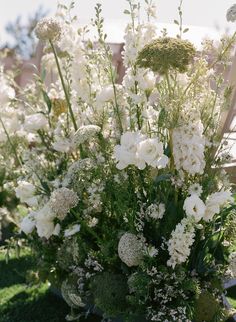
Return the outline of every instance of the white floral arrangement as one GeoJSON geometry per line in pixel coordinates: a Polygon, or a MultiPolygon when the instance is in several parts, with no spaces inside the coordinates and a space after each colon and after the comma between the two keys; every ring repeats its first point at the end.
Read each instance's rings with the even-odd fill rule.
{"type": "MultiPolygon", "coordinates": [[[[72,15],[73,4],[69,7],[60,4],[55,17],[45,18],[37,24],[35,34],[45,45],[45,54],[42,60],[41,73],[35,76],[35,81],[17,93],[6,81],[2,70],[0,99],[3,107],[1,115],[1,142],[10,146],[12,164],[5,164],[17,171],[16,195],[27,213],[21,221],[20,229],[39,258],[38,269],[47,272],[47,279],[60,287],[65,300],[72,309],[72,313],[66,318],[70,321],[90,312],[94,306],[102,311],[104,319],[118,317],[124,321],[198,322],[225,321],[228,316],[221,299],[223,279],[235,276],[235,236],[236,231],[235,206],[231,185],[223,166],[228,159],[220,134],[222,112],[229,107],[233,88],[223,79],[229,63],[236,36],[223,38],[217,46],[210,40],[205,40],[199,53],[190,42],[183,38],[187,30],[182,28],[182,10],[179,6],[179,33],[176,38],[169,38],[165,29],[158,38],[156,28],[156,9],[153,1],[146,1],[147,21],[143,22],[139,18],[140,6],[135,0],[128,0],[129,10],[124,11],[132,20],[126,27],[123,60],[126,71],[122,84],[117,84],[117,72],[112,63],[112,52],[106,41],[100,4],[95,7],[96,15],[93,24],[99,34],[95,42],[88,38],[88,26],[79,28],[76,17],[72,15]],[[45,83],[46,76],[53,74],[55,80],[49,85],[45,83]]],[[[227,12],[227,20],[232,21],[236,20],[235,5],[227,12]]]]}

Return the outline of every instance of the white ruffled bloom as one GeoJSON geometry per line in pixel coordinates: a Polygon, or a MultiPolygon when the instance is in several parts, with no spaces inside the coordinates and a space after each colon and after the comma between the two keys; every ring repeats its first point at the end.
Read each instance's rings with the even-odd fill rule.
{"type": "Polygon", "coordinates": [[[203,190],[200,184],[196,183],[191,185],[190,184],[188,191],[190,195],[196,194],[195,195],[199,196],[201,195],[203,190]]]}
{"type": "Polygon", "coordinates": [[[28,204],[31,207],[37,206],[38,202],[37,197],[34,195],[36,191],[36,189],[34,185],[26,181],[18,181],[18,185],[15,189],[16,194],[17,198],[19,198],[21,202],[28,204]]]}
{"type": "Polygon", "coordinates": [[[15,98],[15,92],[14,88],[9,85],[4,75],[1,75],[0,80],[0,101],[1,107],[6,104],[10,102],[9,101],[15,98]]]}
{"type": "Polygon", "coordinates": [[[235,22],[236,20],[236,4],[235,4],[231,6],[227,11],[226,15],[227,21],[231,22],[235,22]]]}
{"type": "Polygon", "coordinates": [[[81,227],[79,224],[77,224],[73,225],[73,226],[69,228],[64,231],[64,235],[65,237],[69,237],[74,235],[78,232],[80,231],[81,227]]]}
{"type": "Polygon", "coordinates": [[[36,132],[39,130],[41,130],[46,129],[46,128],[48,124],[47,119],[44,115],[40,113],[36,113],[36,114],[29,115],[25,117],[24,128],[26,132],[36,132]]]}
{"type": "Polygon", "coordinates": [[[121,136],[121,140],[120,145],[115,146],[114,153],[115,158],[118,163],[117,163],[116,167],[121,170],[125,168],[129,165],[135,165],[141,169],[145,167],[145,163],[144,166],[142,161],[140,165],[140,163],[137,157],[137,151],[138,143],[142,141],[145,137],[139,132],[128,132],[130,131],[126,132],[121,136]]]}
{"type": "Polygon", "coordinates": [[[195,194],[194,194],[189,197],[186,198],[184,202],[183,208],[188,216],[190,216],[194,217],[195,221],[198,222],[202,219],[205,213],[206,206],[205,205],[203,201],[195,194]]]}
{"type": "Polygon", "coordinates": [[[43,208],[38,211],[35,216],[36,220],[36,226],[39,237],[43,237],[47,239],[48,239],[54,234],[58,235],[58,226],[55,227],[54,222],[55,215],[52,212],[48,204],[46,204],[43,208]]]}
{"type": "Polygon", "coordinates": [[[158,138],[150,138],[140,142],[137,147],[137,157],[140,161],[140,163],[142,159],[143,163],[142,169],[143,168],[145,167],[145,163],[153,167],[158,168],[165,168],[167,165],[169,160],[167,156],[164,155],[163,145],[159,140],[158,138]]]}
{"type": "Polygon", "coordinates": [[[157,168],[162,168],[166,166],[168,162],[168,157],[164,155],[163,144],[156,138],[147,139],[146,137],[139,132],[130,132],[128,131],[121,136],[121,144],[116,146],[114,152],[115,157],[117,162],[117,168],[121,170],[125,168],[129,165],[135,165],[140,169],[144,169],[147,164],[157,168]]]}
{"type": "Polygon", "coordinates": [[[73,147],[73,145],[70,139],[60,139],[58,138],[52,145],[52,146],[54,150],[59,152],[66,153],[70,152],[73,147]]]}
{"type": "Polygon", "coordinates": [[[165,211],[165,205],[162,203],[158,203],[160,204],[152,204],[148,207],[146,211],[146,215],[151,218],[156,220],[158,219],[162,219],[164,215],[165,211]]]}
{"type": "Polygon", "coordinates": [[[109,85],[104,87],[97,93],[96,98],[96,102],[101,103],[99,104],[104,103],[110,101],[114,99],[114,90],[112,85],[109,85]]]}
{"type": "Polygon", "coordinates": [[[24,217],[20,224],[20,231],[25,232],[23,233],[28,234],[32,233],[36,225],[35,214],[35,212],[33,212],[29,213],[26,217],[24,217]]]}
{"type": "Polygon", "coordinates": [[[167,265],[172,267],[174,269],[176,265],[184,263],[188,258],[190,254],[191,250],[191,246],[193,245],[195,236],[195,229],[193,224],[190,218],[184,218],[176,227],[174,231],[172,232],[170,240],[168,242],[168,250],[170,255],[170,259],[168,260],[167,265]]]}
{"type": "Polygon", "coordinates": [[[214,193],[210,195],[209,195],[206,201],[206,209],[204,217],[204,220],[208,222],[212,220],[215,214],[219,214],[220,212],[221,207],[230,202],[233,202],[234,200],[230,191],[222,191],[214,193]]]}

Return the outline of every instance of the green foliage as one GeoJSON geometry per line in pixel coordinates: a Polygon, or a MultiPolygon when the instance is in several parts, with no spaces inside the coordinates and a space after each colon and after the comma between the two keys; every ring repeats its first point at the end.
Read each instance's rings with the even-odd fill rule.
{"type": "Polygon", "coordinates": [[[94,297],[94,301],[97,307],[103,311],[108,317],[115,317],[120,315],[124,313],[127,307],[126,297],[128,290],[127,283],[123,275],[119,275],[112,273],[107,272],[103,272],[103,273],[96,275],[93,279],[91,283],[91,290],[94,297]]]}

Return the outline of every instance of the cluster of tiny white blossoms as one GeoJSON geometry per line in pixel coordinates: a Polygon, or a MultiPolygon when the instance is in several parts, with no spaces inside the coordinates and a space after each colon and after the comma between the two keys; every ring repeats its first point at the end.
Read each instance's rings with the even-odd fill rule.
{"type": "Polygon", "coordinates": [[[101,131],[101,128],[99,126],[93,125],[84,125],[86,126],[81,126],[76,132],[74,135],[74,138],[73,138],[75,145],[79,146],[81,144],[89,140],[90,140],[97,134],[101,131]]]}
{"type": "Polygon", "coordinates": [[[177,128],[173,129],[173,153],[174,157],[175,165],[178,170],[184,170],[190,174],[190,175],[201,174],[203,173],[205,166],[205,158],[204,154],[205,146],[205,139],[203,133],[203,125],[200,119],[194,117],[189,118],[187,123],[182,124],[177,128]]]}
{"type": "Polygon", "coordinates": [[[154,219],[162,219],[164,215],[165,211],[165,204],[161,203],[157,204],[152,204],[146,209],[146,213],[147,217],[154,219]]]}
{"type": "Polygon", "coordinates": [[[117,168],[121,170],[125,168],[130,165],[134,165],[140,169],[144,169],[147,164],[155,168],[165,168],[169,161],[168,157],[164,153],[163,145],[158,138],[148,138],[144,135],[139,132],[126,132],[121,136],[121,140],[120,144],[115,147],[114,155],[117,162],[117,168]]]}
{"type": "Polygon", "coordinates": [[[143,256],[144,253],[143,248],[143,244],[139,238],[135,235],[131,233],[125,233],[120,239],[118,246],[118,253],[120,258],[128,267],[137,266],[141,263],[143,256]]]}

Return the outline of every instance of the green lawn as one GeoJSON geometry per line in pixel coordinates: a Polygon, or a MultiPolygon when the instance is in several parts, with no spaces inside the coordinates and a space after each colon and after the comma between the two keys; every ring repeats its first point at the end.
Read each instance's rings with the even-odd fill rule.
{"type": "MultiPolygon", "coordinates": [[[[0,253],[0,322],[57,322],[65,321],[65,316],[69,313],[69,309],[65,302],[51,293],[47,284],[43,284],[39,286],[28,286],[25,278],[27,271],[33,268],[34,264],[32,261],[32,257],[28,254],[24,254],[18,259],[12,256],[7,265],[3,253],[0,253]]],[[[229,292],[229,299],[232,305],[236,308],[236,287],[229,292]]],[[[94,317],[83,321],[86,322],[97,322],[101,320],[94,317]]]]}

